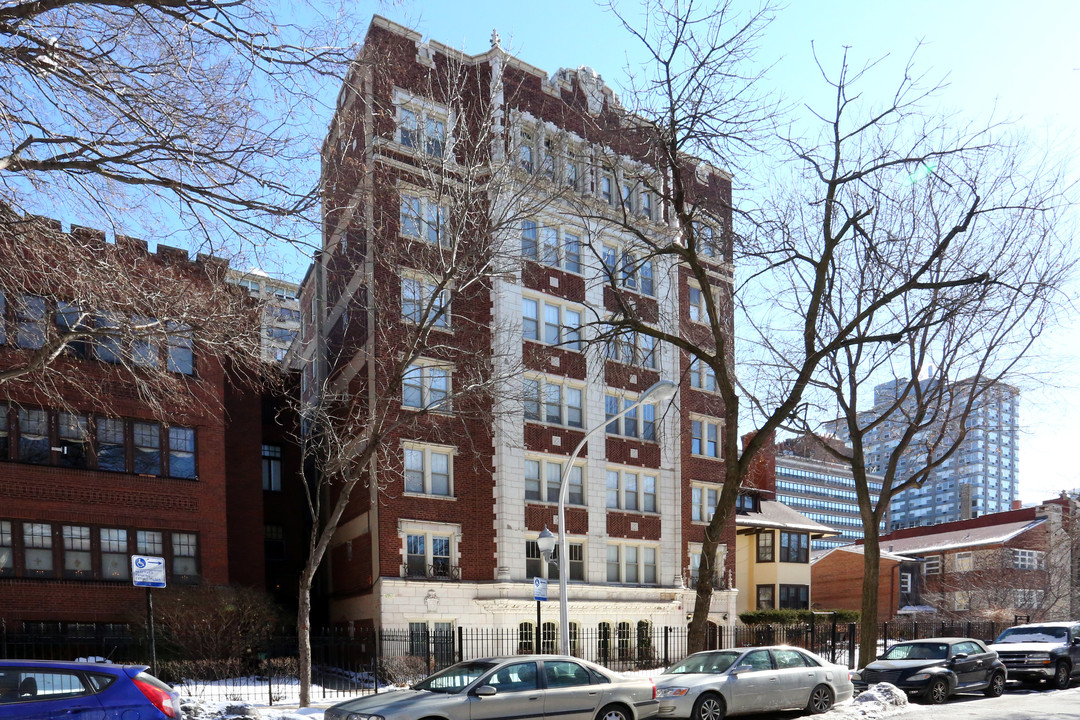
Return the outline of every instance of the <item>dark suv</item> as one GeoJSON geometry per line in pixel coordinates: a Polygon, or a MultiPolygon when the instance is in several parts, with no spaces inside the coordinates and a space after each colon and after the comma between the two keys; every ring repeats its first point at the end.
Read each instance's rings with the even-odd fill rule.
{"type": "Polygon", "coordinates": [[[857,693],[876,683],[885,682],[894,685],[912,696],[934,704],[943,703],[951,695],[958,692],[982,691],[986,696],[997,697],[1003,693],[1006,682],[1006,668],[998,659],[997,653],[990,650],[980,641],[968,638],[942,637],[896,643],[875,661],[850,676],[857,693]]]}
{"type": "Polygon", "coordinates": [[[1032,682],[1047,681],[1051,687],[1063,689],[1069,686],[1072,677],[1080,675],[1080,622],[1070,621],[1020,625],[1005,630],[989,648],[995,650],[1008,669],[1010,679],[1032,682]]]}

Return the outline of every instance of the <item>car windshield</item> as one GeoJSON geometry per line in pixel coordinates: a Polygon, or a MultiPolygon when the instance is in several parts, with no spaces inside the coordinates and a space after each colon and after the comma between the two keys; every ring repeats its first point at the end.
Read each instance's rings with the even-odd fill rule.
{"type": "Polygon", "coordinates": [[[1066,627],[1020,627],[1005,630],[997,639],[996,643],[1020,643],[1033,642],[1037,643],[1054,642],[1065,642],[1067,637],[1066,627]]]}
{"type": "Polygon", "coordinates": [[[894,645],[883,655],[882,659],[889,660],[907,660],[926,659],[943,660],[948,657],[948,645],[944,643],[911,643],[894,645]]]}
{"type": "Polygon", "coordinates": [[[679,663],[668,668],[663,674],[715,673],[721,673],[727,670],[739,656],[739,652],[707,652],[694,654],[679,663]]]}
{"type": "Polygon", "coordinates": [[[452,666],[429,677],[413,686],[414,690],[422,690],[440,693],[454,694],[459,692],[487,671],[494,667],[494,663],[482,662],[466,662],[452,666]]]}

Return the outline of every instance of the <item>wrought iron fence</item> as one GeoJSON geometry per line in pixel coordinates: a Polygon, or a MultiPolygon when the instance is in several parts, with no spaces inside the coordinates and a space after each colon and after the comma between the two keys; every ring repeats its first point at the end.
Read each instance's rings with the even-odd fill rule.
{"type": "MultiPolygon", "coordinates": [[[[518,628],[388,629],[326,630],[312,635],[312,700],[327,701],[375,692],[389,684],[409,684],[456,662],[486,657],[556,652],[558,647],[555,624],[546,623],[537,638],[532,625],[524,624],[518,628]]],[[[188,698],[274,704],[297,702],[299,689],[298,643],[295,635],[283,630],[237,658],[193,659],[159,653],[157,674],[188,698]]],[[[0,658],[107,661],[150,665],[150,649],[144,637],[125,626],[68,626],[35,624],[13,631],[0,622],[0,658]]],[[[648,623],[601,623],[593,627],[571,626],[570,653],[617,671],[659,671],[687,656],[687,627],[656,626],[648,623]]],[[[810,624],[709,626],[705,643],[708,649],[781,644],[803,647],[831,661],[854,668],[859,646],[858,626],[822,618],[810,624]]],[[[892,622],[879,625],[879,650],[900,640],[942,636],[962,636],[991,640],[1009,624],[981,620],[892,622]]]]}

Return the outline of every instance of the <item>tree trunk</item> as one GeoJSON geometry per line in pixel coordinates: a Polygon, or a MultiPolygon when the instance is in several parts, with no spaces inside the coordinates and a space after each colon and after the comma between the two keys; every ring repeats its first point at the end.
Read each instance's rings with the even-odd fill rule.
{"type": "Polygon", "coordinates": [[[299,695],[299,708],[308,707],[310,703],[311,667],[310,620],[311,575],[306,571],[301,574],[299,586],[299,596],[297,620],[297,630],[299,661],[300,686],[299,695]]]}
{"type": "Polygon", "coordinates": [[[880,572],[880,549],[878,535],[878,527],[876,523],[866,526],[864,538],[864,574],[862,586],[862,595],[859,642],[859,658],[857,667],[863,668],[877,657],[878,625],[877,621],[880,572]]]}

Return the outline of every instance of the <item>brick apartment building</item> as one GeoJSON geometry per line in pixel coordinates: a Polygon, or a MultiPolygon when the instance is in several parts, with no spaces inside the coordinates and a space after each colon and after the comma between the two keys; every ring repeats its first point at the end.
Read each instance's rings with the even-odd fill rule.
{"type": "MultiPolygon", "coordinates": [[[[931,613],[940,617],[964,617],[981,616],[1009,622],[1018,614],[1037,620],[1067,620],[1077,614],[1078,578],[1077,500],[1064,494],[1041,505],[988,514],[971,519],[894,531],[879,538],[882,558],[879,594],[880,620],[888,620],[896,614],[931,613]]],[[[859,546],[839,547],[816,557],[812,565],[813,583],[821,589],[817,598],[843,608],[858,609],[861,593],[863,557],[859,546]]]]}
{"type": "MultiPolygon", "coordinates": [[[[634,265],[633,235],[599,220],[624,212],[638,232],[673,235],[676,231],[656,196],[630,178],[649,164],[623,141],[616,97],[588,67],[548,74],[501,50],[496,35],[489,51],[470,57],[376,16],[370,25],[359,62],[344,86],[324,149],[324,248],[301,287],[302,343],[296,350],[305,398],[313,402],[322,387],[346,388],[364,403],[389,394],[404,419],[437,387],[441,392],[476,364],[517,369],[523,398],[495,397],[486,408],[490,420],[464,420],[455,410],[428,414],[422,423],[406,422],[376,462],[365,491],[354,493],[329,551],[329,611],[332,622],[436,632],[459,626],[516,629],[526,638],[536,632],[532,578],[556,576],[542,560],[535,541],[545,526],[557,533],[556,490],[573,448],[588,437],[572,468],[566,522],[571,633],[603,633],[651,624],[681,626],[692,609],[703,534],[722,484],[720,442],[724,412],[714,379],[674,349],[635,338],[603,348],[589,343],[589,323],[614,309],[618,294],[644,315],[704,342],[708,328],[697,323],[702,291],[682,267],[656,259],[634,265]],[[511,250],[499,270],[461,289],[416,291],[431,255],[439,255],[446,212],[436,195],[445,175],[466,176],[460,158],[490,129],[490,171],[513,180],[511,198],[474,198],[491,216],[512,217],[495,231],[511,250]],[[421,299],[448,310],[434,330],[438,348],[418,362],[416,387],[380,387],[379,359],[396,356],[421,299]],[[633,415],[589,434],[659,380],[678,382],[677,406],[643,404],[633,415]],[[463,93],[447,100],[449,67],[461,73],[463,93]],[[610,281],[619,262],[620,282],[610,281]]],[[[722,537],[710,622],[736,621],[734,522],[722,537]]],[[[730,227],[730,177],[701,163],[689,192],[730,227]]],[[[730,238],[715,227],[712,291],[728,298],[731,290],[730,238]]],[[[479,230],[462,233],[459,253],[470,258],[488,237],[479,230]]],[[[557,611],[554,602],[544,608],[543,637],[554,644],[557,611]]],[[[760,514],[757,492],[748,483],[745,507],[760,514]]]]}
{"type": "MultiPolygon", "coordinates": [[[[145,592],[130,585],[130,554],[163,555],[170,586],[197,583],[225,584],[229,581],[226,534],[225,422],[221,411],[225,381],[222,365],[185,342],[154,342],[137,349],[107,341],[70,343],[54,362],[63,383],[47,402],[32,382],[7,382],[0,386],[0,615],[11,629],[21,622],[127,623],[143,612],[145,592]],[[151,411],[116,360],[120,352],[143,352],[141,363],[159,363],[181,378],[198,401],[164,406],[164,414],[151,411]]],[[[64,322],[68,298],[58,288],[42,287],[38,294],[0,295],[0,368],[16,366],[64,322]]],[[[103,234],[77,228],[69,236],[90,247],[95,239],[103,250],[131,253],[149,274],[167,267],[195,283],[207,274],[207,258],[189,261],[185,252],[162,246],[152,255],[142,241],[118,237],[116,247],[105,247],[103,234]]],[[[48,223],[59,234],[59,223],[48,223]]]]}
{"type": "MultiPolygon", "coordinates": [[[[265,589],[284,607],[294,604],[307,527],[300,488],[288,483],[299,461],[280,395],[248,388],[197,343],[158,338],[70,341],[51,366],[50,393],[41,392],[37,374],[0,384],[0,618],[8,630],[94,625],[122,632],[145,616],[145,591],[131,586],[130,555],[164,556],[168,586],[159,596],[191,584],[225,585],[232,583],[265,589]],[[160,405],[152,404],[134,387],[140,364],[155,364],[176,381],[176,392],[159,393],[160,405]],[[121,365],[120,354],[142,353],[133,367],[121,365]]],[[[128,253],[141,278],[171,296],[194,292],[227,271],[226,263],[163,246],[151,254],[143,241],[122,237],[106,244],[103,233],[79,228],[63,234],[59,222],[38,220],[53,235],[48,241],[30,230],[15,242],[60,243],[65,253],[80,245],[89,252],[128,253]]],[[[0,371],[19,366],[42,342],[66,333],[72,299],[64,287],[46,286],[45,274],[33,294],[0,286],[0,371]]]]}

